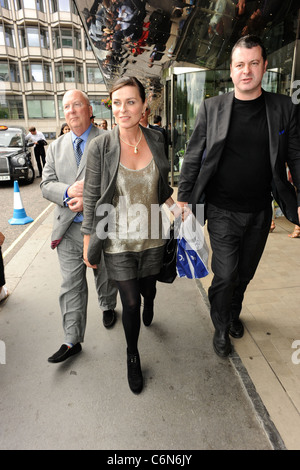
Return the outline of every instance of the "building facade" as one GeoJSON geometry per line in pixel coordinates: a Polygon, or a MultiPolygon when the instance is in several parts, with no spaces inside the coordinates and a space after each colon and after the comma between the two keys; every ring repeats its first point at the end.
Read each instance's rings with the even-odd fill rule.
{"type": "Polygon", "coordinates": [[[59,133],[61,125],[64,121],[64,116],[62,106],[62,97],[67,90],[77,88],[86,92],[90,99],[96,118],[102,118],[110,119],[110,111],[101,104],[101,100],[107,98],[107,89],[93,51],[85,33],[75,3],[71,0],[0,0],[0,98],[1,102],[0,111],[0,124],[23,125],[26,129],[33,125],[39,130],[43,132],[49,140],[54,139],[59,133]]]}

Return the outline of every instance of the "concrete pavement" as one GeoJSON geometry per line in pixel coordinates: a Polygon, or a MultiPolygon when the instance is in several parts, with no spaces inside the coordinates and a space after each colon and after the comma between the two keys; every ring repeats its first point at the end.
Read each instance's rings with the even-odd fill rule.
{"type": "MultiPolygon", "coordinates": [[[[0,449],[72,449],[131,450],[196,450],[247,449],[256,450],[299,448],[299,395],[292,397],[279,375],[283,376],[289,367],[295,373],[289,381],[299,381],[300,365],[279,363],[279,372],[274,369],[272,362],[257,344],[262,333],[257,306],[260,291],[266,305],[270,296],[276,311],[276,319],[280,319],[280,307],[276,307],[278,301],[286,307],[280,324],[293,328],[289,314],[296,306],[295,292],[299,296],[299,262],[300,240],[291,240],[287,238],[288,229],[277,227],[262,263],[260,272],[246,300],[243,313],[246,329],[245,337],[234,342],[235,351],[229,358],[222,360],[212,350],[212,329],[206,294],[209,278],[199,281],[176,279],[173,285],[158,284],[155,317],[150,328],[142,326],[139,344],[145,386],[143,392],[137,396],[130,391],[127,382],[126,349],[119,302],[117,310],[118,320],[113,330],[106,330],[102,324],[102,315],[97,305],[92,273],[88,273],[90,289],[87,330],[82,353],[60,364],[49,364],[46,359],[63,343],[63,338],[58,300],[60,275],[56,252],[50,249],[52,218],[51,213],[5,268],[7,283],[12,293],[6,302],[0,306],[0,339],[6,348],[6,363],[0,365],[0,449]],[[262,286],[259,275],[266,280],[266,270],[272,281],[272,288],[266,284],[262,286]],[[298,433],[293,438],[285,425],[289,422],[298,433]],[[285,253],[287,246],[294,263],[291,267],[285,253]],[[272,251],[277,257],[276,266],[272,266],[272,251]],[[267,385],[261,378],[260,372],[267,380],[267,385]],[[253,308],[258,315],[254,319],[253,308]],[[288,282],[292,277],[294,286],[288,282]]],[[[267,331],[273,334],[272,313],[266,306],[262,321],[267,331]]]]}

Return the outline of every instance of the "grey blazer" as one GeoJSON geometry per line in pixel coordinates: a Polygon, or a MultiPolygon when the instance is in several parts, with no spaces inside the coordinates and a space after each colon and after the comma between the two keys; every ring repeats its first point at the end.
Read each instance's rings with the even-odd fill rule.
{"type": "Polygon", "coordinates": [[[71,224],[76,214],[63,204],[64,195],[68,187],[77,180],[81,180],[85,176],[85,172],[87,156],[87,149],[90,141],[95,137],[106,132],[94,126],[92,126],[79,167],[78,168],[75,159],[72,141],[71,132],[61,136],[50,144],[47,151],[46,162],[43,172],[43,177],[40,186],[42,191],[43,197],[53,202],[57,205],[54,212],[54,218],[53,229],[51,239],[51,244],[52,248],[56,247],[71,224]]]}
{"type": "MultiPolygon", "coordinates": [[[[84,187],[83,203],[84,205],[84,219],[82,225],[82,233],[91,235],[88,253],[88,258],[91,264],[99,264],[100,260],[103,242],[105,227],[100,222],[108,215],[101,210],[105,208],[105,204],[111,204],[114,193],[120,158],[119,126],[116,126],[112,131],[93,139],[89,146],[84,187]]],[[[164,142],[162,134],[156,131],[140,126],[151,151],[159,172],[158,197],[158,201],[161,206],[172,194],[173,190],[170,186],[168,180],[169,164],[164,155],[164,142]]]]}
{"type": "MultiPolygon", "coordinates": [[[[205,189],[207,184],[216,171],[222,154],[228,132],[233,101],[234,92],[225,94],[202,101],[195,124],[194,130],[188,145],[181,171],[178,190],[178,200],[182,202],[189,202],[193,207],[195,213],[195,205],[205,201],[205,189]]],[[[265,97],[267,121],[269,132],[270,159],[273,177],[272,182],[272,192],[274,198],[280,206],[285,216],[295,224],[299,225],[297,209],[300,204],[300,136],[297,116],[299,108],[292,103],[291,98],[286,96],[267,92],[263,92],[265,97]],[[294,187],[287,181],[286,162],[290,169],[294,184],[297,189],[297,198],[294,187]]]]}

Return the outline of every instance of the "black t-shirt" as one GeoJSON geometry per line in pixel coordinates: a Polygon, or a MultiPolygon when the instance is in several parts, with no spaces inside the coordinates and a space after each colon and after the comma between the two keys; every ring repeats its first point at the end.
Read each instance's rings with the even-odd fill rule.
{"type": "Polygon", "coordinates": [[[217,206],[228,210],[240,212],[256,212],[264,209],[271,203],[271,182],[272,178],[269,149],[269,134],[268,130],[264,98],[262,94],[259,98],[248,101],[234,99],[230,124],[225,146],[216,172],[205,190],[207,201],[217,206]]]}

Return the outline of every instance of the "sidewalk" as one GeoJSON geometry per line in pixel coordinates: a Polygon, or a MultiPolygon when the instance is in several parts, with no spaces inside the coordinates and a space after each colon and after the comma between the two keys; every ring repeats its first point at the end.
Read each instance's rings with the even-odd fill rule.
{"type": "Polygon", "coordinates": [[[210,275],[200,282],[177,278],[173,285],[158,284],[155,318],[150,328],[142,326],[139,345],[145,384],[143,392],[137,396],[129,390],[126,374],[126,348],[119,304],[117,308],[118,320],[113,330],[106,330],[102,324],[91,273],[89,277],[90,295],[86,335],[82,353],[61,364],[48,364],[47,359],[60,345],[63,339],[58,299],[60,275],[56,252],[50,249],[51,213],[5,268],[7,283],[13,294],[0,307],[0,339],[6,348],[6,363],[0,365],[0,449],[56,449],[149,450],[300,449],[300,365],[292,364],[292,341],[300,338],[299,300],[300,240],[291,240],[287,237],[292,225],[284,220],[276,219],[277,229],[270,235],[267,248],[257,274],[247,293],[243,313],[246,329],[244,338],[234,341],[235,351],[228,360],[219,358],[212,350],[212,328],[206,296],[210,275]]]}
{"type": "MultiPolygon", "coordinates": [[[[300,299],[300,239],[290,239],[287,235],[293,231],[294,226],[283,217],[275,219],[276,227],[275,231],[269,235],[266,248],[255,276],[247,289],[243,305],[242,318],[245,324],[246,329],[244,337],[238,340],[232,340],[235,350],[247,371],[270,416],[283,440],[287,449],[292,450],[300,450],[300,299]],[[298,340],[297,346],[293,348],[292,343],[298,340]],[[294,353],[294,360],[294,364],[292,358],[294,353]]],[[[201,281],[206,293],[211,281],[211,274],[201,281]]]]}

